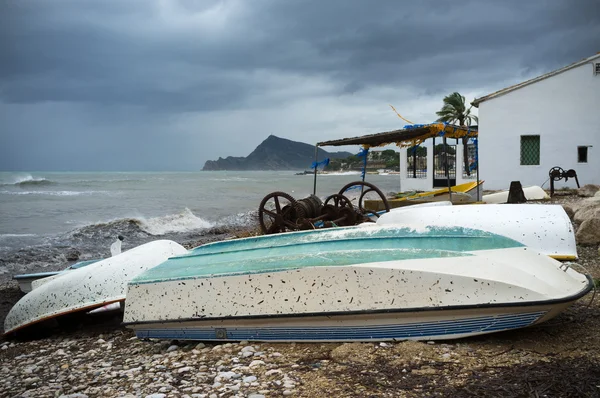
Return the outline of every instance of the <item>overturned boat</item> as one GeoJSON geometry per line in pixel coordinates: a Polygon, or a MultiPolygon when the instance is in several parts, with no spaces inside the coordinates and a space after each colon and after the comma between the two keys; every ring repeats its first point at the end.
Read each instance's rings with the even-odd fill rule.
{"type": "MultiPolygon", "coordinates": [[[[171,256],[182,254],[188,252],[184,247],[174,242],[166,240],[159,240],[139,246],[113,257],[50,277],[48,281],[35,286],[33,290],[16,303],[5,318],[4,327],[5,337],[29,326],[51,319],[78,312],[86,312],[115,303],[122,302],[125,298],[126,285],[129,280],[141,273],[163,262],[171,256]]],[[[45,278],[33,282],[45,281],[45,278]]]]}
{"type": "Polygon", "coordinates": [[[509,238],[483,231],[459,227],[423,227],[375,226],[371,228],[354,227],[297,232],[233,240],[204,245],[140,274],[128,284],[124,321],[141,338],[208,340],[291,341],[382,341],[412,339],[452,339],[524,327],[545,321],[555,316],[588,292],[593,286],[590,278],[509,238]]]}
{"type": "MultiPolygon", "coordinates": [[[[547,200],[551,198],[541,187],[537,186],[531,186],[522,188],[524,195],[527,200],[547,200]]],[[[507,203],[509,195],[509,190],[505,190],[498,192],[494,193],[485,195],[484,194],[482,198],[483,202],[490,204],[496,204],[507,203]]]]}
{"type": "Polygon", "coordinates": [[[396,209],[390,212],[381,214],[377,221],[378,225],[394,225],[401,226],[424,225],[446,227],[458,226],[483,230],[496,234],[508,237],[540,252],[558,260],[574,260],[578,259],[574,229],[568,216],[561,205],[524,204],[497,204],[453,206],[448,202],[439,202],[437,206],[418,205],[396,209]]]}
{"type": "Polygon", "coordinates": [[[99,259],[90,260],[82,261],[76,263],[68,267],[61,271],[54,271],[34,273],[13,275],[13,279],[18,282],[20,290],[24,293],[29,293],[34,289],[34,285],[38,285],[41,279],[48,280],[48,278],[56,276],[62,273],[83,267],[99,261],[99,259]]]}

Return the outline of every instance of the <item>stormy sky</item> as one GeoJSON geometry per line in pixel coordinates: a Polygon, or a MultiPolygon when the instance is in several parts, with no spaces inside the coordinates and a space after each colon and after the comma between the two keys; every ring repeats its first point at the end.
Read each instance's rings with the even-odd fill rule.
{"type": "Polygon", "coordinates": [[[387,106],[393,104],[403,116],[418,124],[433,121],[445,95],[458,90],[470,100],[600,52],[600,0],[457,0],[451,1],[251,0],[240,1],[112,0],[0,0],[0,170],[84,170],[200,170],[205,160],[228,156],[245,156],[270,134],[307,143],[396,129],[405,124],[387,106]]]}

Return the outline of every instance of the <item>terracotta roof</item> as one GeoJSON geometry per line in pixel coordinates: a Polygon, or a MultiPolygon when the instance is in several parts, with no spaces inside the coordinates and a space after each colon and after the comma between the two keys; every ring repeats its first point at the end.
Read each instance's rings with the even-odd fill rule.
{"type": "Polygon", "coordinates": [[[477,108],[480,103],[488,100],[505,94],[526,86],[548,78],[557,75],[566,71],[585,64],[594,60],[600,57],[600,52],[595,55],[581,60],[559,69],[550,72],[532,79],[514,85],[500,90],[483,97],[474,99],[471,104],[477,108]]]}

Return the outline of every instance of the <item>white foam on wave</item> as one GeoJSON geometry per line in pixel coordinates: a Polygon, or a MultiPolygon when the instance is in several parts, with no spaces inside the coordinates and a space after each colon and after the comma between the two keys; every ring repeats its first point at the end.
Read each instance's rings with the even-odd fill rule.
{"type": "Polygon", "coordinates": [[[149,219],[141,218],[141,224],[140,228],[146,232],[153,235],[162,235],[167,233],[193,231],[192,230],[212,228],[214,224],[196,216],[193,213],[190,209],[185,208],[185,210],[178,214],[172,214],[160,217],[150,218],[149,219]]]}
{"type": "Polygon", "coordinates": [[[257,181],[254,179],[243,177],[229,177],[227,178],[214,178],[210,179],[211,181],[228,182],[240,182],[253,181],[257,181]]]}
{"type": "Polygon", "coordinates": [[[5,238],[22,237],[28,237],[37,236],[34,234],[0,234],[0,239],[5,238]]]}
{"type": "MultiPolygon", "coordinates": [[[[361,175],[361,172],[357,171],[349,171],[347,172],[330,172],[318,174],[318,176],[337,176],[356,175],[361,175]]],[[[307,174],[310,175],[314,175],[312,174],[307,174]]]]}
{"type": "Polygon", "coordinates": [[[39,195],[62,196],[75,196],[83,195],[106,194],[112,194],[108,191],[8,191],[4,190],[0,192],[0,194],[17,195],[39,195]]]}
{"type": "Polygon", "coordinates": [[[35,177],[30,174],[23,174],[14,176],[10,182],[0,184],[1,185],[27,185],[32,184],[30,185],[43,184],[49,184],[53,183],[52,181],[47,179],[44,177],[35,177]]]}

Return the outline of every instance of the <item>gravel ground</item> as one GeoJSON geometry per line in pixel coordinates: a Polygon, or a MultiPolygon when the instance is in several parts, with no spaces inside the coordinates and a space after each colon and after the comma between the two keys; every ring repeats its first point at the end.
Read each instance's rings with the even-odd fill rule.
{"type": "MultiPolygon", "coordinates": [[[[314,398],[327,396],[346,397],[600,397],[600,300],[596,299],[590,305],[591,293],[553,320],[530,328],[455,341],[423,342],[328,344],[261,344],[244,342],[219,345],[170,341],[138,341],[131,331],[121,327],[119,315],[92,319],[69,330],[55,330],[53,334],[30,340],[12,340],[0,342],[0,397],[211,397],[263,397],[286,396],[314,398]]],[[[600,259],[597,247],[578,247],[580,261],[595,278],[600,278],[600,259]]],[[[7,311],[21,296],[14,281],[0,285],[0,319],[4,318],[7,311]]],[[[559,197],[555,202],[578,200],[571,197],[559,197]]]]}

